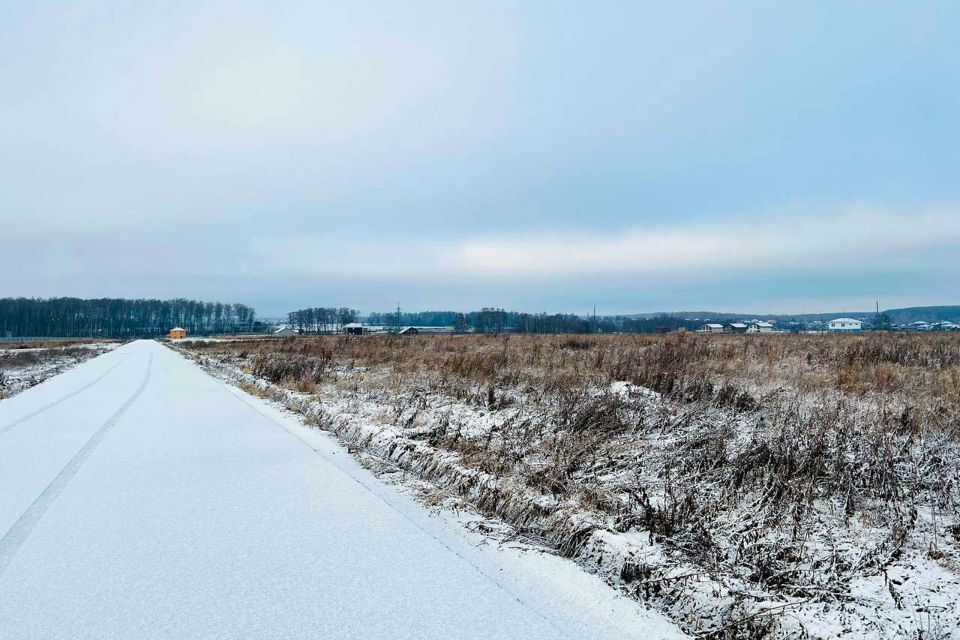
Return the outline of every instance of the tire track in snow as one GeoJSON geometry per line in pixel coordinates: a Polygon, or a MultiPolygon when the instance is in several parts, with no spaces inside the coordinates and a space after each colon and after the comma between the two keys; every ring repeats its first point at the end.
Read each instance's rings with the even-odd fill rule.
{"type": "Polygon", "coordinates": [[[124,356],[121,360],[95,379],[72,392],[6,425],[0,427],[0,437],[16,426],[58,405],[90,388],[99,382],[115,369],[121,365],[128,356],[124,356]]]}
{"type": "Polygon", "coordinates": [[[0,578],[19,550],[29,537],[39,522],[93,452],[110,431],[139,398],[147,387],[151,377],[153,354],[150,354],[146,374],[140,386],[108,420],[90,437],[17,520],[0,540],[0,578]]]}

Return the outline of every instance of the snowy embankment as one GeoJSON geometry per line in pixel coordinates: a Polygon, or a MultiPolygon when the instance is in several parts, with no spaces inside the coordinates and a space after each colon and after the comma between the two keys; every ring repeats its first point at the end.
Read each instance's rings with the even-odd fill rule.
{"type": "MultiPolygon", "coordinates": [[[[570,558],[623,593],[654,605],[690,633],[713,637],[955,638],[960,620],[960,576],[955,560],[956,523],[932,507],[903,509],[909,528],[893,534],[862,516],[848,517],[822,501],[792,516],[805,519],[802,540],[792,539],[750,511],[717,512],[713,520],[695,528],[686,548],[661,543],[691,504],[668,484],[656,495],[635,488],[658,486],[658,468],[670,468],[679,449],[696,460],[713,461],[713,441],[726,442],[732,429],[735,449],[721,454],[729,459],[770,449],[762,417],[718,409],[698,415],[646,388],[622,382],[595,391],[595,397],[578,398],[579,409],[601,412],[612,406],[631,423],[654,425],[649,432],[627,433],[599,452],[593,469],[575,476],[578,492],[550,489],[552,483],[571,481],[537,468],[537,460],[525,461],[525,475],[497,468],[481,452],[466,445],[470,440],[516,442],[502,435],[510,429],[535,430],[539,446],[552,446],[587,426],[574,424],[552,439],[512,406],[526,406],[524,397],[492,399],[487,408],[425,387],[372,390],[353,379],[358,370],[346,371],[308,393],[291,390],[245,372],[238,362],[184,352],[213,374],[300,414],[307,423],[335,434],[360,456],[403,470],[432,487],[432,503],[463,504],[509,525],[515,534],[542,544],[570,558]],[[779,589],[758,587],[757,574],[779,589]],[[610,516],[618,512],[644,515],[610,516]]],[[[758,513],[772,494],[790,489],[771,485],[755,498],[758,513]]]]}
{"type": "Polygon", "coordinates": [[[68,346],[12,348],[0,348],[0,399],[8,398],[24,390],[32,387],[79,364],[113,349],[120,344],[97,342],[93,343],[72,344],[68,346]]]}
{"type": "Polygon", "coordinates": [[[302,424],[298,416],[215,379],[189,361],[153,341],[140,340],[87,362],[0,405],[0,638],[303,639],[524,640],[679,640],[684,634],[662,616],[610,591],[603,582],[559,557],[517,549],[517,544],[492,545],[482,536],[423,509],[414,497],[375,479],[332,435],[302,424]]]}

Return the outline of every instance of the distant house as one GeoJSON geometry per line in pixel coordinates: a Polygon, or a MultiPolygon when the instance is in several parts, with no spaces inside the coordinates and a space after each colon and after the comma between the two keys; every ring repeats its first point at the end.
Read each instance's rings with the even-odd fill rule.
{"type": "Polygon", "coordinates": [[[398,331],[399,335],[418,335],[420,332],[417,327],[406,327],[398,331]]]}
{"type": "Polygon", "coordinates": [[[284,337],[293,336],[297,335],[297,331],[293,327],[287,326],[281,326],[276,329],[273,333],[274,336],[280,337],[284,337]]]}
{"type": "Polygon", "coordinates": [[[350,323],[343,326],[343,332],[348,335],[362,335],[368,332],[367,327],[360,323],[350,323]]]}
{"type": "Polygon", "coordinates": [[[960,325],[954,323],[949,321],[941,321],[936,327],[937,330],[944,331],[956,331],[960,330],[960,325]]]}
{"type": "Polygon", "coordinates": [[[746,333],[748,329],[747,324],[743,323],[729,323],[723,326],[723,333],[746,333]]]}
{"type": "Polygon", "coordinates": [[[828,327],[831,332],[857,332],[862,331],[863,324],[860,320],[849,318],[837,318],[829,322],[828,327]]]}
{"type": "Polygon", "coordinates": [[[186,338],[188,332],[184,329],[179,327],[175,327],[170,330],[168,335],[169,339],[173,340],[182,339],[186,338]]]}
{"type": "Polygon", "coordinates": [[[747,328],[747,333],[770,333],[774,331],[774,327],[771,323],[763,321],[754,321],[756,322],[751,322],[747,328]]]}
{"type": "Polygon", "coordinates": [[[911,322],[908,326],[907,324],[907,329],[913,331],[927,331],[931,330],[931,326],[929,323],[922,321],[911,322]]]}
{"type": "Polygon", "coordinates": [[[724,328],[722,324],[712,323],[705,323],[699,330],[699,332],[704,333],[722,333],[724,328]]]}

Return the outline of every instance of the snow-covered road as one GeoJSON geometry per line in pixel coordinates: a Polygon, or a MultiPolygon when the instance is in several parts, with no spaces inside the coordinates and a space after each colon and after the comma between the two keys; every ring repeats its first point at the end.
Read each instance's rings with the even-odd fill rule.
{"type": "Polygon", "coordinates": [[[155,342],[138,341],[119,348],[0,403],[0,639],[55,638],[477,638],[680,638],[677,629],[558,557],[484,545],[454,522],[431,514],[411,498],[370,475],[328,436],[300,425],[295,418],[210,377],[186,359],[155,342]]]}

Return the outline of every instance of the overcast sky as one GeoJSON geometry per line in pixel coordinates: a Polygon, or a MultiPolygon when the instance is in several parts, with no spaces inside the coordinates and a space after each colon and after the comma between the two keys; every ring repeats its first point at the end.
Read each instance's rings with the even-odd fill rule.
{"type": "Polygon", "coordinates": [[[214,2],[0,2],[0,296],[187,297],[249,303],[269,317],[303,306],[344,305],[369,310],[501,307],[532,310],[614,313],[680,309],[767,312],[855,311],[874,307],[960,303],[960,8],[956,2],[865,3],[633,2],[214,2]]]}

